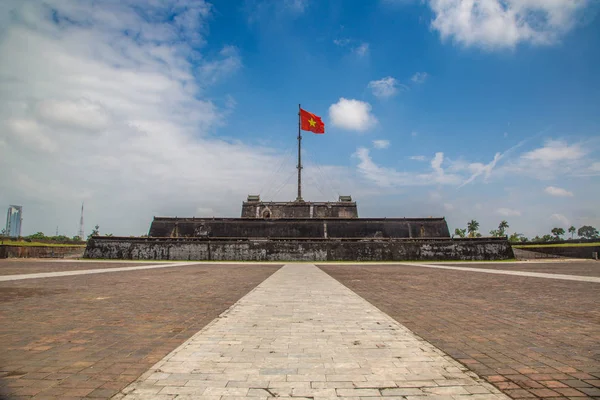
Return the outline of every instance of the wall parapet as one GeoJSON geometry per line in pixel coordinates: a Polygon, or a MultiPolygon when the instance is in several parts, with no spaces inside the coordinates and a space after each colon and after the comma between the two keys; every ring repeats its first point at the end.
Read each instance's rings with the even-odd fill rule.
{"type": "Polygon", "coordinates": [[[5,258],[74,258],[83,257],[85,249],[83,246],[29,246],[7,245],[0,245],[0,259],[5,258]]]}
{"type": "Polygon", "coordinates": [[[255,238],[339,238],[423,238],[429,237],[444,238],[450,237],[445,218],[310,218],[306,219],[292,218],[265,219],[247,218],[184,218],[154,217],[149,232],[150,237],[193,237],[238,238],[242,237],[255,238]]]}

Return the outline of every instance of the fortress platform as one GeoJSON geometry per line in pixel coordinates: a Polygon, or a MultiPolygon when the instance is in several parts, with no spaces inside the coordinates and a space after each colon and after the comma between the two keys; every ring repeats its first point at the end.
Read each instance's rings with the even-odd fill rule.
{"type": "Polygon", "coordinates": [[[242,204],[241,218],[208,218],[154,217],[150,227],[148,237],[142,238],[95,236],[88,241],[84,257],[96,259],[171,260],[206,261],[383,261],[440,260],[501,260],[515,258],[512,249],[506,238],[485,238],[451,239],[445,218],[359,218],[356,203],[352,201],[350,196],[340,196],[339,202],[261,202],[259,196],[248,196],[248,200],[242,204]]]}

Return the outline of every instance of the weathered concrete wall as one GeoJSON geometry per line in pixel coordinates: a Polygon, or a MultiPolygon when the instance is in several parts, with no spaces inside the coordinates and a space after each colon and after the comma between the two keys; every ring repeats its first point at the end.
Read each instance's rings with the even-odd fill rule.
{"type": "Polygon", "coordinates": [[[260,239],[242,239],[238,240],[220,239],[119,238],[113,237],[93,237],[88,243],[85,254],[85,258],[122,259],[174,260],[202,260],[215,261],[219,260],[260,261],[388,261],[413,260],[498,260],[515,258],[512,249],[507,240],[498,238],[465,239],[444,239],[348,240],[280,239],[276,240],[260,239]]]}
{"type": "Polygon", "coordinates": [[[513,246],[513,250],[516,260],[526,260],[549,259],[557,259],[562,257],[556,255],[541,253],[530,251],[523,249],[517,248],[513,246]]]}
{"type": "Polygon", "coordinates": [[[325,218],[305,219],[268,219],[220,218],[209,219],[201,218],[183,218],[155,217],[151,225],[149,236],[154,237],[191,237],[236,238],[392,238],[450,238],[447,224],[444,218],[429,218],[345,219],[329,219],[325,218]]]}
{"type": "Polygon", "coordinates": [[[79,246],[24,246],[0,245],[0,259],[3,258],[72,258],[83,257],[85,247],[79,246]]]}
{"type": "Polygon", "coordinates": [[[358,218],[357,206],[355,202],[279,202],[272,202],[253,201],[249,202],[243,202],[241,217],[246,218],[358,218]]]}
{"type": "Polygon", "coordinates": [[[567,247],[537,246],[528,247],[520,249],[514,249],[516,250],[532,252],[539,254],[538,258],[548,258],[558,257],[591,259],[594,252],[600,255],[600,246],[579,246],[567,247]]]}

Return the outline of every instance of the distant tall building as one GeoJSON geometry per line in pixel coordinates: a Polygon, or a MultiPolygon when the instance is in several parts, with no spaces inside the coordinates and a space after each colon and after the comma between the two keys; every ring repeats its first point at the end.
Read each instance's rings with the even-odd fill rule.
{"type": "Polygon", "coordinates": [[[81,240],[85,241],[86,239],[84,235],[84,203],[82,202],[81,212],[79,228],[78,235],[80,239],[81,240]]]}
{"type": "Polygon", "coordinates": [[[6,232],[9,237],[21,237],[22,212],[22,206],[10,205],[8,209],[7,215],[6,226],[6,232]]]}

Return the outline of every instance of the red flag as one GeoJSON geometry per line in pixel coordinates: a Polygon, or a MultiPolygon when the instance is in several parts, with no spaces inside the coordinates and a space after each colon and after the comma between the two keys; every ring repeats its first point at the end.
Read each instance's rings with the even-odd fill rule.
{"type": "Polygon", "coordinates": [[[302,109],[300,109],[300,113],[301,129],[306,131],[310,131],[317,134],[325,134],[325,127],[320,117],[313,114],[302,109]]]}

